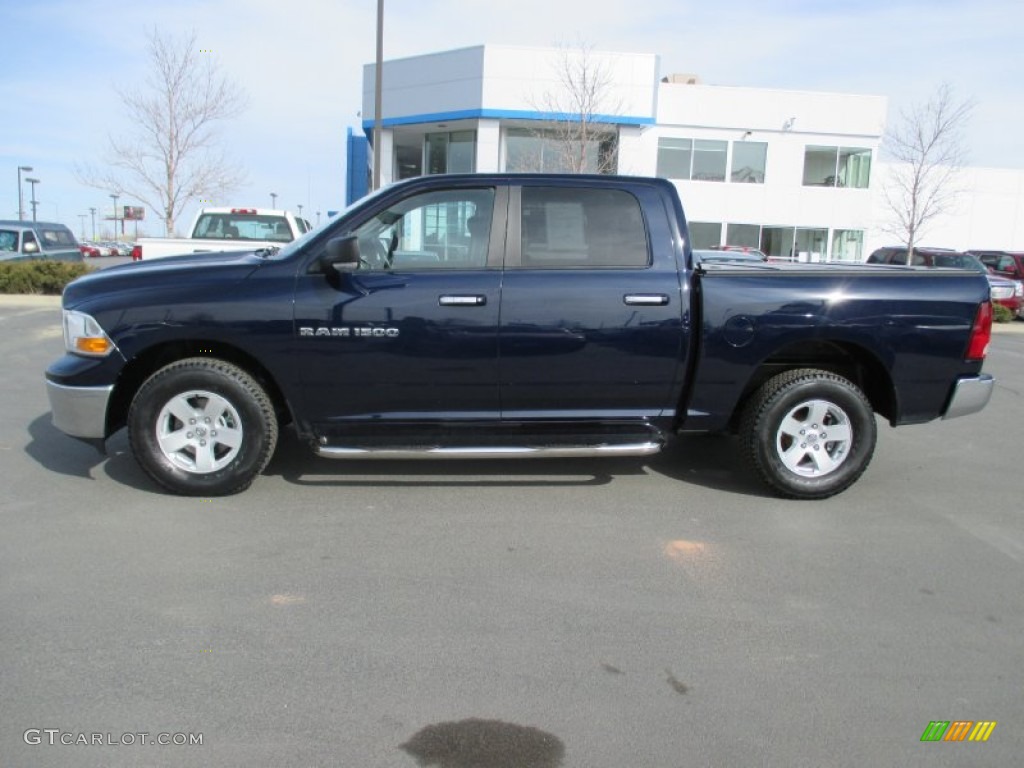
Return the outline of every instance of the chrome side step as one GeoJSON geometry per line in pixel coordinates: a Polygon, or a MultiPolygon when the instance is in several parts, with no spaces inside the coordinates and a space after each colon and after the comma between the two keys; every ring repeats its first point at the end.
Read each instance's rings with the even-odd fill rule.
{"type": "Polygon", "coordinates": [[[317,446],[314,451],[321,457],[336,459],[481,459],[611,457],[646,456],[658,453],[662,447],[660,441],[628,444],[611,444],[588,446],[542,447],[487,447],[435,447],[420,449],[370,449],[324,446],[317,446]]]}

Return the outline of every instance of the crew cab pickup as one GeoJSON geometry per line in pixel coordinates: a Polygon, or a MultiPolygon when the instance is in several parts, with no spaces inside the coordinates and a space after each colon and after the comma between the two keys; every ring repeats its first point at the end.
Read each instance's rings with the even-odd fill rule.
{"type": "Polygon", "coordinates": [[[876,443],[876,413],[896,426],[973,413],[987,405],[994,380],[981,371],[991,333],[992,312],[986,276],[961,270],[841,264],[694,263],[681,203],[671,183],[661,179],[597,176],[480,174],[415,178],[385,188],[278,251],[189,255],[110,268],[73,281],[62,295],[66,353],[45,372],[54,424],[69,435],[99,444],[126,425],[132,454],[156,483],[174,492],[195,495],[226,494],[246,489],[272,458],[281,426],[288,424],[321,456],[343,459],[649,455],[677,436],[692,432],[735,432],[755,471],[780,495],[819,499],[845,490],[866,470],[876,443]]]}
{"type": "Polygon", "coordinates": [[[139,238],[133,248],[131,255],[134,261],[201,252],[240,251],[279,247],[296,239],[310,229],[309,222],[287,211],[270,209],[217,207],[201,209],[193,222],[190,238],[139,238]]]}

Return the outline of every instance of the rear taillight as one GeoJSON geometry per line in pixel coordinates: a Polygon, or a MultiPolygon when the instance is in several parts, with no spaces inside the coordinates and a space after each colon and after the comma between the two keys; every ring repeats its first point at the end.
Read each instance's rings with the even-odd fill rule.
{"type": "Polygon", "coordinates": [[[993,315],[991,302],[984,302],[979,306],[972,329],[966,356],[967,361],[980,361],[985,359],[991,338],[993,315]]]}

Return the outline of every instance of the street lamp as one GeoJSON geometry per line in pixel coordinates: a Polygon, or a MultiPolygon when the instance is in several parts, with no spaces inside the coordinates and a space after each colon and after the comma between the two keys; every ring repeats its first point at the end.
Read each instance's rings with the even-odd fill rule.
{"type": "Polygon", "coordinates": [[[92,239],[94,243],[96,239],[96,233],[95,216],[97,209],[94,207],[90,207],[89,209],[92,219],[92,239]]]}
{"type": "Polygon", "coordinates": [[[35,198],[35,185],[42,182],[38,179],[26,177],[25,181],[31,185],[31,199],[30,203],[32,208],[32,219],[34,223],[36,221],[37,205],[37,201],[35,198]]]}
{"type": "Polygon", "coordinates": [[[118,239],[117,225],[118,221],[117,208],[117,202],[119,198],[118,194],[113,193],[108,196],[112,198],[114,207],[114,240],[118,239]]]}
{"type": "Polygon", "coordinates": [[[297,204],[297,207],[299,218],[301,218],[303,206],[302,204],[297,204]]]}
{"type": "Polygon", "coordinates": [[[19,204],[18,213],[19,221],[24,220],[23,197],[22,182],[21,175],[22,171],[29,173],[33,171],[33,168],[29,166],[18,166],[18,194],[19,204]]]}
{"type": "Polygon", "coordinates": [[[375,84],[374,138],[373,145],[373,165],[372,190],[380,189],[381,181],[381,167],[382,115],[382,78],[383,56],[383,0],[378,0],[377,6],[375,84]]]}
{"type": "Polygon", "coordinates": [[[272,209],[276,209],[276,203],[277,193],[272,192],[270,195],[272,199],[272,209]]]}
{"type": "Polygon", "coordinates": [[[88,214],[77,214],[80,219],[81,234],[81,238],[84,242],[85,238],[85,220],[88,214]]]}

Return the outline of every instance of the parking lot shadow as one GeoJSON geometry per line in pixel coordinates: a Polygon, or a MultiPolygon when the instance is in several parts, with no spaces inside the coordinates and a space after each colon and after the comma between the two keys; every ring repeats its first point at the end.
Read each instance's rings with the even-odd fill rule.
{"type": "Polygon", "coordinates": [[[115,481],[140,490],[157,491],[156,486],[148,480],[129,453],[125,431],[114,434],[107,442],[105,454],[91,446],[69,437],[54,427],[52,423],[51,414],[47,412],[39,416],[28,425],[29,441],[25,447],[25,453],[46,469],[64,475],[91,480],[94,470],[102,465],[105,473],[115,481]]]}
{"type": "Polygon", "coordinates": [[[608,485],[618,477],[656,472],[684,483],[745,495],[768,496],[767,489],[743,466],[736,442],[729,437],[697,437],[675,442],[660,454],[647,458],[483,459],[455,460],[337,460],[318,457],[289,429],[281,433],[277,451],[263,474],[281,477],[288,482],[299,486],[376,487],[448,487],[464,485],[501,487],[584,486],[608,485]]]}
{"type": "MultiPolygon", "coordinates": [[[[657,473],[686,484],[737,494],[767,497],[772,495],[745,465],[738,443],[728,436],[695,436],[676,441],[656,456],[645,458],[609,458],[428,460],[334,460],[315,456],[290,428],[282,431],[274,456],[263,474],[280,477],[293,485],[309,487],[453,487],[465,485],[484,487],[600,486],[612,483],[618,477],[657,473]]],[[[126,432],[122,430],[108,439],[105,454],[60,432],[52,424],[50,412],[38,416],[28,426],[29,441],[24,452],[49,471],[90,480],[98,466],[114,481],[139,490],[155,493],[163,492],[146,476],[130,454],[126,432]]]]}
{"type": "Polygon", "coordinates": [[[675,440],[660,453],[647,460],[647,465],[650,470],[683,483],[740,495],[775,498],[747,464],[738,440],[734,436],[717,434],[694,434],[675,440]]]}

